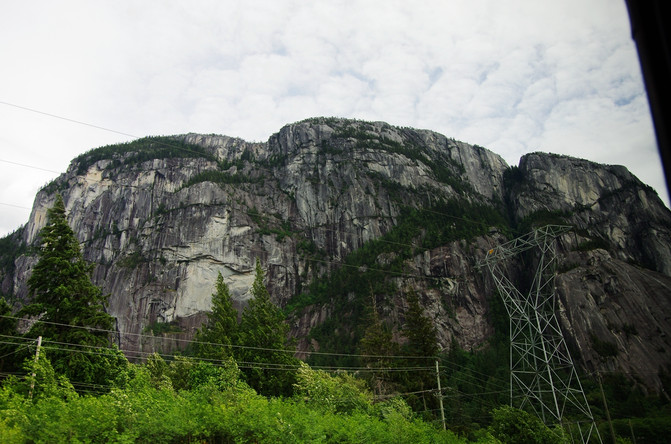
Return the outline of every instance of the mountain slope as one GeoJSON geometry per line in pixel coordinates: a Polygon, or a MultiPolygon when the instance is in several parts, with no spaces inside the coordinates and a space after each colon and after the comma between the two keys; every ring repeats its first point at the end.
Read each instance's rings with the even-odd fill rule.
{"type": "MultiPolygon", "coordinates": [[[[82,244],[85,259],[95,263],[94,282],[111,294],[109,312],[117,318],[120,346],[128,352],[170,350],[191,337],[207,311],[217,272],[223,273],[239,308],[244,306],[253,277],[255,258],[259,258],[266,271],[268,288],[275,302],[289,311],[292,329],[301,350],[352,352],[365,327],[364,316],[372,297],[399,342],[408,291],[414,290],[438,329],[441,348],[449,348],[454,341],[466,350],[481,347],[493,333],[492,306],[495,290],[490,276],[474,267],[489,248],[546,222],[569,224],[576,228],[558,239],[559,265],[557,283],[564,332],[584,370],[626,371],[654,390],[660,388],[659,372],[671,364],[669,340],[671,333],[671,214],[654,192],[623,168],[543,153],[528,154],[513,168],[492,152],[429,131],[395,127],[379,122],[316,118],[286,126],[264,143],[251,143],[223,136],[190,134],[182,136],[143,139],[124,145],[98,148],[76,158],[65,173],[38,193],[30,219],[12,245],[33,244],[58,191],[63,195],[71,225],[82,244]]],[[[20,253],[3,272],[2,290],[21,301],[28,297],[25,282],[36,257],[20,253]]],[[[529,281],[527,258],[511,259],[507,270],[522,289],[529,281]]]]}

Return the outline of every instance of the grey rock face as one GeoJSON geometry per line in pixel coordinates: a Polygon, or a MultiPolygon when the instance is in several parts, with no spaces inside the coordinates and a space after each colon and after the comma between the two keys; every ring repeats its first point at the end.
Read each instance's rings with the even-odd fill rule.
{"type": "MultiPolygon", "coordinates": [[[[403,262],[403,274],[386,276],[395,290],[377,296],[387,301],[379,308],[400,342],[406,304],[405,293],[413,288],[438,330],[441,348],[448,348],[454,341],[467,350],[484,346],[493,332],[490,303],[494,290],[491,278],[474,266],[487,250],[513,236],[514,231],[548,220],[575,225],[575,231],[561,237],[559,251],[562,270],[557,279],[564,331],[581,355],[578,361],[588,370],[607,369],[637,373],[651,389],[659,388],[658,368],[669,365],[669,282],[671,274],[671,215],[656,195],[622,167],[599,165],[583,160],[538,153],[528,155],[512,170],[497,154],[429,131],[394,127],[380,122],[364,122],[335,119],[312,119],[283,127],[265,143],[251,143],[223,136],[190,134],[155,143],[187,149],[185,156],[155,155],[139,159],[131,149],[95,157],[80,156],[55,183],[39,192],[22,238],[28,244],[34,244],[58,189],[63,195],[70,223],[81,243],[86,260],[96,264],[93,279],[109,295],[109,312],[116,317],[120,345],[130,356],[159,349],[172,350],[190,339],[208,311],[217,272],[223,275],[240,310],[246,305],[257,257],[266,271],[267,285],[275,302],[283,308],[320,276],[338,269],[351,253],[395,229],[408,209],[430,208],[437,202],[455,201],[494,208],[512,227],[421,249],[421,233],[409,241],[418,252],[403,262]],[[593,345],[601,341],[617,343],[617,356],[600,356],[593,345]],[[173,323],[181,332],[150,337],[155,323],[173,323]]],[[[303,356],[321,346],[309,333],[335,316],[340,308],[333,300],[304,305],[289,318],[303,356]]],[[[11,274],[3,274],[3,291],[11,280],[18,299],[29,298],[25,283],[36,258],[20,255],[11,274]]],[[[381,268],[393,261],[396,253],[387,252],[374,259],[381,268]]],[[[523,265],[513,260],[509,266],[516,279],[523,279],[523,265]]],[[[457,223],[446,214],[445,225],[457,223]]]]}
{"type": "Polygon", "coordinates": [[[652,188],[645,185],[622,166],[600,165],[584,160],[561,156],[533,153],[521,158],[519,169],[521,180],[511,187],[509,198],[514,201],[514,215],[519,220],[541,211],[562,213],[564,220],[574,225],[588,238],[602,240],[621,260],[638,263],[671,276],[671,238],[669,234],[669,211],[662,203],[652,188]]]}
{"type": "MultiPolygon", "coordinates": [[[[606,371],[617,371],[632,375],[655,374],[669,363],[669,338],[671,334],[671,324],[668,319],[668,314],[671,309],[671,277],[637,266],[629,264],[613,257],[604,250],[598,249],[593,251],[567,254],[564,259],[573,269],[559,274],[556,283],[558,296],[562,305],[562,328],[569,333],[580,356],[573,357],[589,372],[606,371]]],[[[661,390],[658,379],[648,376],[642,379],[653,390],[661,390]]]]}

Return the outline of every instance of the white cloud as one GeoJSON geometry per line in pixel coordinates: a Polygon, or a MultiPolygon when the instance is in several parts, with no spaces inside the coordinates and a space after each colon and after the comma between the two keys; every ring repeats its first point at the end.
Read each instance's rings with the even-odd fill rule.
{"type": "MultiPolygon", "coordinates": [[[[317,115],[355,117],[436,130],[450,137],[486,146],[514,164],[524,152],[539,150],[571,154],[601,162],[624,164],[661,191],[663,183],[655,152],[655,142],[624,3],[608,0],[541,2],[526,0],[429,0],[413,3],[401,0],[308,2],[289,0],[131,2],[119,1],[14,2],[0,18],[0,54],[6,63],[0,74],[0,100],[137,135],[214,132],[261,142],[286,123],[317,115]]],[[[73,157],[91,148],[129,138],[0,105],[0,120],[5,125],[0,138],[0,158],[63,171],[73,157]]],[[[30,207],[36,189],[53,176],[43,172],[0,164],[0,202],[30,207]]],[[[5,233],[27,220],[27,211],[4,206],[0,218],[0,233],[5,233]]]]}

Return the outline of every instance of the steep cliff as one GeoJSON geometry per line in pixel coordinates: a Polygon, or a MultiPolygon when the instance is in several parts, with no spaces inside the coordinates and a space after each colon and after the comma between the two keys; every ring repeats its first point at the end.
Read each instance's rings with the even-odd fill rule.
{"type": "MultiPolygon", "coordinates": [[[[558,240],[560,266],[557,284],[564,331],[585,370],[616,370],[633,374],[654,390],[660,387],[659,371],[671,364],[669,340],[671,333],[671,214],[654,192],[622,167],[601,165],[578,159],[539,153],[523,156],[518,167],[510,167],[495,153],[429,131],[394,127],[384,123],[320,118],[285,126],[265,143],[251,143],[224,136],[190,134],[166,138],[146,138],[124,145],[96,149],[75,158],[66,172],[38,193],[29,222],[13,239],[13,245],[33,245],[57,191],[63,195],[71,226],[78,235],[86,260],[96,264],[93,279],[110,297],[109,312],[116,317],[120,346],[130,354],[179,347],[179,339],[190,339],[208,309],[217,272],[222,272],[240,309],[249,295],[255,259],[259,258],[267,272],[267,284],[275,302],[288,310],[292,329],[301,350],[351,351],[362,332],[365,309],[373,296],[399,342],[406,304],[405,294],[413,288],[438,329],[442,349],[455,342],[467,350],[482,347],[493,332],[491,303],[495,293],[491,278],[474,266],[489,248],[546,221],[570,224],[576,228],[558,240]],[[159,334],[169,324],[170,334],[159,334]]],[[[27,298],[26,279],[37,258],[19,251],[3,272],[2,290],[20,301],[27,298]]],[[[518,258],[507,266],[520,286],[526,285],[525,265],[518,258]]]]}

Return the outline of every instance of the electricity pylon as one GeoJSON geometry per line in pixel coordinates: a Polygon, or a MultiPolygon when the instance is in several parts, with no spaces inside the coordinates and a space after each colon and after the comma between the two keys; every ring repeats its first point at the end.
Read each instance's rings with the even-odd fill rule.
{"type": "Polygon", "coordinates": [[[511,405],[521,409],[530,408],[546,423],[558,423],[563,425],[565,414],[579,415],[586,426],[578,427],[583,442],[588,442],[592,436],[601,443],[600,436],[558,322],[556,297],[554,284],[556,260],[555,238],[570,230],[570,226],[548,225],[489,250],[479,267],[487,266],[501,295],[510,320],[510,389],[511,405]],[[528,250],[540,248],[540,254],[531,287],[525,296],[510,280],[501,264],[505,260],[528,250]]]}

